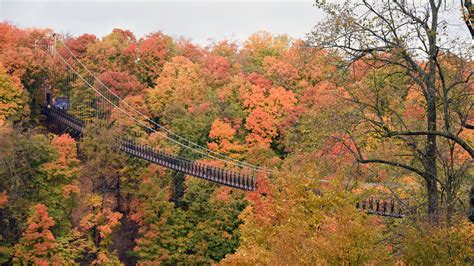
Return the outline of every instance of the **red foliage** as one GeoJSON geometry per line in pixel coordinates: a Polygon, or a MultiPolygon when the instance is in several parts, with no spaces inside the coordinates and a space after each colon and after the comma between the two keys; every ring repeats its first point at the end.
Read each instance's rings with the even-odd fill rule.
{"type": "Polygon", "coordinates": [[[86,55],[87,50],[88,46],[96,42],[98,38],[94,35],[90,34],[84,34],[76,38],[67,39],[65,43],[66,43],[67,47],[72,51],[74,55],[80,58],[86,55]]]}
{"type": "Polygon", "coordinates": [[[270,195],[273,188],[268,178],[264,173],[260,173],[257,177],[257,181],[258,185],[257,191],[253,192],[249,192],[245,195],[247,200],[252,203],[253,207],[253,213],[256,223],[262,225],[266,224],[270,224],[276,218],[276,214],[272,208],[272,204],[270,195]]]}
{"type": "Polygon", "coordinates": [[[177,43],[176,45],[177,49],[177,55],[179,55],[185,57],[195,63],[201,62],[203,59],[205,52],[201,47],[192,43],[188,40],[184,39],[180,39],[177,43]]]}
{"type": "Polygon", "coordinates": [[[26,264],[31,263],[43,265],[48,265],[52,262],[56,261],[55,255],[55,249],[57,245],[55,238],[50,230],[55,224],[54,220],[49,216],[47,207],[43,204],[38,204],[34,206],[32,215],[28,219],[27,228],[23,234],[19,244],[15,245],[15,255],[14,262],[21,262],[26,264]]]}
{"type": "Polygon", "coordinates": [[[204,63],[204,67],[202,70],[202,74],[205,76],[208,83],[213,84],[220,85],[230,80],[230,65],[228,60],[224,57],[211,55],[210,54],[206,56],[204,63]]]}
{"type": "Polygon", "coordinates": [[[172,44],[172,39],[168,36],[161,32],[157,32],[149,35],[139,41],[138,46],[138,50],[137,55],[139,59],[137,66],[138,70],[137,69],[138,74],[141,78],[141,80],[147,82],[150,87],[155,85],[155,81],[162,69],[167,59],[171,57],[171,52],[170,48],[172,44]]]}
{"type": "Polygon", "coordinates": [[[0,22],[0,53],[4,52],[4,50],[11,48],[14,46],[18,45],[20,39],[25,38],[25,32],[12,25],[7,23],[8,22],[0,22]]]}
{"type": "Polygon", "coordinates": [[[129,95],[136,95],[142,93],[145,88],[145,86],[139,82],[136,76],[132,75],[126,71],[121,72],[117,71],[105,71],[98,77],[102,82],[113,91],[123,98],[129,95]]]}
{"type": "Polygon", "coordinates": [[[297,69],[293,67],[290,63],[285,62],[274,57],[266,56],[263,61],[263,64],[266,76],[273,80],[277,84],[281,86],[289,86],[296,82],[299,76],[297,69]]]}
{"type": "Polygon", "coordinates": [[[272,86],[272,82],[270,80],[263,76],[257,73],[250,73],[247,77],[246,75],[246,80],[250,82],[251,84],[259,86],[263,88],[268,89],[272,86]]]}

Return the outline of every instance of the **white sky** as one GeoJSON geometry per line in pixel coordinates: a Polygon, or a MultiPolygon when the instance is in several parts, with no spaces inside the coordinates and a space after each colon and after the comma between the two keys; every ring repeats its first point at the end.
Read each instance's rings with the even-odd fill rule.
{"type": "MultiPolygon", "coordinates": [[[[167,34],[176,37],[184,36],[202,45],[208,44],[211,38],[215,40],[227,39],[238,41],[243,41],[250,35],[259,30],[266,30],[275,34],[287,34],[295,38],[302,38],[309,32],[316,23],[324,18],[323,14],[313,6],[314,0],[260,0],[256,1],[246,0],[140,0],[88,0],[84,1],[76,0],[0,0],[0,20],[9,22],[21,27],[32,27],[51,28],[59,33],[69,33],[76,36],[86,33],[91,33],[101,37],[109,33],[115,28],[130,29],[138,38],[148,33],[161,30],[167,34]]],[[[461,19],[457,8],[449,17],[451,32],[469,37],[467,29],[461,19]]],[[[458,5],[460,0],[447,0],[452,4],[458,5]]]]}
{"type": "Polygon", "coordinates": [[[157,1],[146,0],[136,1],[126,0],[114,1],[108,0],[94,1],[54,0],[50,1],[42,0],[0,0],[0,20],[9,22],[21,27],[44,27],[51,28],[60,33],[70,33],[76,36],[85,33],[91,33],[101,37],[111,32],[113,28],[129,29],[138,37],[160,30],[174,37],[182,36],[204,45],[208,43],[210,38],[215,40],[228,39],[238,41],[244,40],[253,33],[259,30],[266,30],[275,34],[281,34],[285,33],[296,38],[303,38],[323,15],[314,7],[312,0],[288,0],[284,1],[266,0],[255,1],[243,0],[199,1],[201,0],[157,1]]]}

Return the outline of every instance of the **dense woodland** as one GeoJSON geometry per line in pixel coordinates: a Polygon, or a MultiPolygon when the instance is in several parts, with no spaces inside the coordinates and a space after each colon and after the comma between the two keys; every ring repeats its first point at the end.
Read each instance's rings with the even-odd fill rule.
{"type": "MultiPolygon", "coordinates": [[[[107,86],[140,111],[185,138],[229,157],[272,169],[272,175],[258,174],[258,191],[244,192],[191,177],[184,177],[180,198],[174,198],[173,188],[177,173],[120,153],[110,140],[121,133],[119,129],[99,130],[100,120],[89,124],[83,137],[79,138],[66,131],[53,131],[39,110],[44,101],[44,88],[51,88],[55,95],[79,99],[85,95],[78,87],[64,87],[67,71],[45,47],[52,45],[51,29],[22,29],[3,21],[0,28],[0,264],[176,264],[248,264],[293,265],[316,264],[346,265],[403,263],[413,265],[472,265],[474,261],[474,226],[469,220],[469,192],[473,183],[472,168],[474,129],[472,46],[450,39],[437,15],[443,8],[431,0],[423,13],[392,0],[340,6],[323,2],[318,4],[329,16],[303,40],[259,31],[240,43],[222,40],[203,47],[183,38],[175,39],[160,31],[138,38],[129,30],[117,29],[103,37],[86,34],[79,36],[63,36],[65,45],[107,86]],[[369,197],[395,200],[405,218],[389,218],[368,214],[356,208],[356,203],[369,197]]],[[[198,160],[203,159],[157,137],[142,132],[141,138],[160,149],[198,160]]],[[[87,112],[87,108],[76,108],[75,112],[87,112]]]]}

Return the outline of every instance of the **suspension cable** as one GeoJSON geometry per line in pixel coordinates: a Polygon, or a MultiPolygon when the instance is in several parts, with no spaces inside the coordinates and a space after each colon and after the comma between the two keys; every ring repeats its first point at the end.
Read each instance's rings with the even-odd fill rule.
{"type": "MultiPolygon", "coordinates": [[[[131,115],[120,107],[118,106],[106,97],[98,90],[93,86],[85,79],[58,53],[58,57],[86,84],[115,108],[119,110],[124,114],[145,128],[153,132],[155,132],[161,136],[183,147],[194,151],[198,153],[209,157],[223,162],[241,167],[244,167],[240,164],[239,164],[207,154],[197,149],[188,146],[162,133],[155,130],[155,129],[151,128],[138,119],[131,115]]],[[[256,169],[250,167],[246,167],[254,170],[256,169]]]]}
{"type": "MultiPolygon", "coordinates": [[[[269,173],[273,172],[272,170],[267,168],[247,163],[230,157],[220,153],[214,151],[202,146],[187,139],[175,133],[169,129],[157,123],[135,108],[122,98],[114,92],[92,73],[74,54],[69,48],[64,41],[62,43],[68,52],[89,74],[96,80],[109,92],[119,100],[119,102],[122,102],[137,114],[141,116],[147,121],[154,125],[179,139],[192,145],[200,148],[210,153],[216,155],[212,156],[206,153],[198,152],[203,155],[207,156],[211,158],[226,162],[232,161],[231,164],[252,169],[269,173]],[[226,159],[217,158],[216,156],[219,156],[226,159]]],[[[196,151],[196,149],[189,146],[180,142],[179,142],[182,147],[196,151]]],[[[146,127],[154,132],[158,132],[157,131],[146,126],[146,127]]],[[[73,67],[68,64],[71,69],[73,67]]],[[[173,142],[178,143],[174,139],[173,142]]],[[[171,138],[167,136],[168,139],[172,139],[171,138]]],[[[65,61],[63,57],[63,61],[65,61]]]]}

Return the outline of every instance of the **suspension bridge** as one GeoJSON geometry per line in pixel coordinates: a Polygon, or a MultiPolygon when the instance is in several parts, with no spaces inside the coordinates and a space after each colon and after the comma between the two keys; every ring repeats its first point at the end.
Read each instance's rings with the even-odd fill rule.
{"type": "MultiPolygon", "coordinates": [[[[107,86],[95,75],[87,67],[67,46],[65,42],[60,42],[55,38],[54,43],[49,48],[52,55],[57,60],[67,73],[56,91],[76,91],[75,97],[52,97],[52,90],[45,92],[45,102],[42,106],[41,111],[47,118],[76,132],[79,136],[83,134],[87,125],[99,121],[106,121],[105,125],[112,125],[120,127],[121,136],[116,138],[115,142],[119,150],[133,157],[139,158],[185,175],[192,176],[218,184],[246,191],[256,191],[258,187],[257,176],[261,174],[269,175],[273,172],[266,168],[235,159],[202,146],[179,135],[148,117],[131,104],[126,101],[107,86]],[[170,143],[212,162],[217,162],[223,166],[217,167],[204,160],[197,161],[163,151],[150,144],[146,144],[149,134],[155,134],[170,143]],[[120,117],[120,123],[116,120],[120,117]]],[[[366,199],[357,203],[356,208],[371,214],[396,218],[403,217],[400,205],[393,200],[366,199]]]]}
{"type": "Polygon", "coordinates": [[[109,125],[118,121],[111,117],[119,115],[122,119],[120,124],[122,136],[115,140],[120,150],[130,155],[187,175],[199,178],[222,185],[248,191],[255,191],[257,187],[257,174],[262,173],[268,174],[272,172],[262,167],[244,162],[216,152],[189,140],[177,134],[146,116],[114,92],[92,73],[81,60],[77,58],[64,42],[60,42],[56,41],[50,48],[53,57],[57,59],[65,69],[67,74],[60,86],[63,91],[80,90],[73,99],[58,103],[53,98],[50,91],[46,92],[45,103],[42,107],[42,113],[46,116],[82,135],[87,124],[98,120],[107,121],[109,125]],[[151,134],[155,134],[171,143],[211,161],[216,162],[224,167],[213,166],[209,163],[192,160],[188,159],[162,151],[144,143],[144,139],[151,134]],[[62,45],[58,49],[58,43],[62,45]]]}

